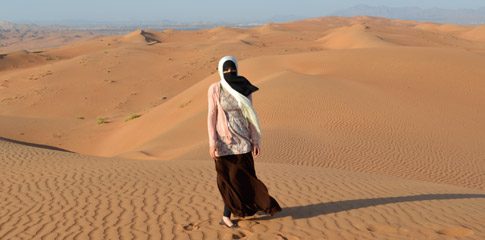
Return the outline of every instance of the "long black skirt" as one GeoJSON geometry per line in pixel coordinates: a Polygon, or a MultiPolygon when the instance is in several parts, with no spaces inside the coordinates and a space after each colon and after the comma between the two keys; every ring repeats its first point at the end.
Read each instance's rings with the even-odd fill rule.
{"type": "Polygon", "coordinates": [[[255,173],[253,156],[251,152],[247,153],[215,157],[215,166],[217,173],[217,184],[223,200],[227,207],[231,210],[232,214],[238,217],[242,217],[251,216],[260,211],[273,215],[282,210],[277,201],[269,195],[268,190],[264,183],[257,178],[255,173]]]}

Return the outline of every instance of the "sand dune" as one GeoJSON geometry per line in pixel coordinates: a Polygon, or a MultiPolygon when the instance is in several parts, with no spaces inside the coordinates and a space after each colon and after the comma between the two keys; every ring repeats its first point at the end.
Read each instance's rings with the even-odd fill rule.
{"type": "Polygon", "coordinates": [[[0,71],[6,71],[15,69],[20,68],[26,68],[38,65],[42,65],[48,63],[48,61],[53,61],[58,58],[55,56],[47,55],[40,51],[32,52],[24,50],[25,51],[18,51],[4,54],[0,55],[0,71]]]}
{"type": "Polygon", "coordinates": [[[170,159],[181,158],[202,159],[206,157],[206,131],[203,127],[206,110],[206,90],[209,84],[217,80],[215,65],[220,56],[229,53],[240,57],[243,74],[263,88],[254,98],[267,134],[264,161],[316,166],[323,166],[377,173],[387,173],[407,178],[455,184],[483,189],[483,141],[481,130],[484,126],[482,115],[484,59],[480,53],[485,47],[481,41],[472,42],[449,33],[458,26],[438,25],[431,31],[418,29],[422,23],[366,17],[352,18],[321,18],[283,24],[270,24],[252,29],[218,28],[212,30],[151,32],[138,31],[122,36],[101,37],[46,51],[40,54],[57,57],[52,62],[34,54],[11,53],[0,60],[0,66],[19,66],[15,68],[4,67],[0,80],[1,123],[11,127],[1,129],[2,136],[26,141],[59,146],[81,153],[104,156],[120,156],[147,159],[170,159]],[[295,89],[299,89],[298,100],[289,102],[281,100],[281,93],[292,95],[295,89]],[[443,170],[433,172],[436,162],[445,162],[443,170]],[[149,45],[150,38],[156,38],[159,44],[149,45]],[[474,177],[467,179],[468,168],[474,177]],[[301,125],[309,117],[315,120],[301,125]],[[451,170],[463,167],[463,172],[451,170]],[[400,163],[400,169],[391,168],[400,163]],[[34,123],[43,128],[32,127],[34,123]]]}
{"type": "Polygon", "coordinates": [[[416,28],[420,29],[433,31],[440,32],[462,32],[470,29],[469,28],[469,27],[453,24],[443,24],[427,23],[424,23],[416,25],[416,28]]]}
{"type": "Polygon", "coordinates": [[[261,34],[272,34],[280,32],[284,32],[290,30],[286,27],[278,24],[272,23],[268,23],[261,26],[255,28],[255,30],[259,32],[261,34]]]}
{"type": "Polygon", "coordinates": [[[479,42],[485,42],[485,26],[481,25],[477,26],[464,26],[449,24],[434,24],[428,23],[430,24],[420,24],[415,26],[417,27],[415,28],[438,33],[449,33],[454,35],[454,36],[468,40],[479,42]]]}
{"type": "Polygon", "coordinates": [[[123,36],[123,40],[126,42],[137,43],[141,43],[145,42],[150,45],[152,44],[159,43],[162,41],[160,37],[156,34],[148,31],[142,30],[137,30],[135,31],[130,33],[123,36]]]}
{"type": "Polygon", "coordinates": [[[0,57],[0,136],[36,145],[30,146],[4,141],[0,142],[0,162],[2,169],[10,169],[0,175],[0,181],[7,191],[0,191],[0,198],[8,203],[0,211],[0,239],[58,236],[62,238],[118,238],[122,236],[145,238],[186,238],[305,239],[322,237],[332,239],[448,239],[464,236],[474,239],[483,239],[483,196],[485,188],[485,115],[482,110],[485,102],[485,40],[481,36],[483,26],[473,27],[365,17],[348,18],[330,17],[247,28],[220,28],[191,31],[167,30],[161,32],[139,30],[120,36],[102,36],[39,52],[21,51],[7,52],[0,57]],[[257,170],[286,209],[279,217],[240,221],[243,229],[231,232],[216,225],[221,209],[214,178],[215,172],[208,154],[206,120],[208,86],[218,80],[216,65],[220,57],[229,54],[240,58],[240,72],[261,89],[253,96],[262,127],[262,155],[257,158],[257,170]],[[48,147],[68,150],[74,153],[42,149],[48,147]]]}
{"type": "Polygon", "coordinates": [[[0,167],[7,170],[0,175],[2,207],[0,211],[0,239],[26,238],[35,239],[45,238],[94,239],[121,238],[162,239],[313,239],[317,238],[336,239],[445,239],[465,236],[469,239],[481,239],[485,237],[484,220],[485,195],[483,191],[417,181],[407,181],[396,178],[318,168],[256,162],[257,174],[266,184],[271,193],[279,200],[284,210],[273,217],[248,217],[237,220],[241,228],[231,231],[218,225],[218,219],[222,210],[221,201],[216,188],[214,167],[211,161],[141,161],[112,158],[99,158],[23,145],[0,140],[0,167]]]}
{"type": "Polygon", "coordinates": [[[463,37],[470,40],[484,42],[485,40],[485,26],[478,26],[462,34],[463,37]]]}
{"type": "MultiPolygon", "coordinates": [[[[483,115],[476,110],[481,109],[483,83],[479,77],[485,74],[481,67],[482,57],[463,51],[453,50],[409,48],[405,49],[392,48],[385,50],[368,49],[358,51],[331,51],[279,56],[263,57],[241,62],[241,69],[254,69],[247,75],[263,88],[264,96],[255,96],[257,109],[261,116],[266,140],[262,142],[268,154],[263,154],[263,161],[338,168],[359,171],[393,175],[407,178],[454,184],[483,189],[485,181],[482,175],[484,171],[482,133],[472,130],[483,128],[483,115]],[[462,82],[459,70],[464,66],[476,75],[462,82]],[[374,55],[373,62],[358,64],[370,54],[374,55]],[[431,68],[443,69],[443,72],[427,72],[422,70],[431,68]],[[389,66],[398,66],[401,76],[395,76],[395,70],[389,66]],[[355,66],[353,72],[346,72],[347,65],[355,66]],[[446,59],[451,61],[432,62],[437,58],[446,59]],[[453,101],[455,105],[443,104],[444,101],[453,101]],[[459,65],[453,59],[463,59],[459,65]],[[311,124],[296,124],[310,120],[311,124]],[[468,159],[463,162],[456,159],[468,159]],[[419,55],[420,61],[414,59],[419,55]],[[388,66],[384,69],[377,66],[388,66]],[[291,100],[286,96],[294,96],[291,100]]],[[[205,129],[201,128],[206,116],[205,104],[207,86],[216,79],[209,77],[178,95],[164,104],[154,108],[137,121],[126,124],[103,143],[100,154],[108,156],[121,152],[123,156],[139,156],[168,159],[206,159],[205,129]],[[194,134],[202,136],[194,139],[194,134]]]]}
{"type": "Polygon", "coordinates": [[[395,45],[389,42],[380,36],[372,34],[367,31],[371,27],[364,25],[360,24],[356,24],[349,27],[344,27],[332,30],[331,32],[324,37],[317,40],[318,42],[322,42],[325,48],[334,49],[343,49],[366,48],[378,48],[395,45]]]}

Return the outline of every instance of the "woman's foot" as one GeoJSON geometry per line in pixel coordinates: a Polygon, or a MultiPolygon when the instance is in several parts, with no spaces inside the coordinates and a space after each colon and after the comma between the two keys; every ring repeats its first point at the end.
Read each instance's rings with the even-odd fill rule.
{"type": "Polygon", "coordinates": [[[266,217],[273,216],[272,214],[264,212],[265,211],[257,211],[255,215],[259,217],[266,217]]]}
{"type": "Polygon", "coordinates": [[[230,219],[229,217],[223,216],[220,222],[219,223],[219,224],[224,225],[229,228],[237,228],[237,224],[233,223],[230,219]]]}

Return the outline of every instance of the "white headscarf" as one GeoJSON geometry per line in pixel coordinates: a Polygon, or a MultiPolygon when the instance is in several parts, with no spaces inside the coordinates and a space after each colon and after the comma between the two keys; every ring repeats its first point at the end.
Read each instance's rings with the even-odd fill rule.
{"type": "Polygon", "coordinates": [[[221,58],[218,65],[218,69],[220,77],[220,81],[223,88],[233,96],[237,101],[238,105],[241,109],[243,114],[250,123],[254,125],[258,133],[261,134],[258,117],[254,109],[250,100],[245,96],[232,88],[224,78],[223,68],[223,64],[227,61],[233,61],[238,69],[237,61],[235,57],[231,56],[226,56],[221,58]]]}

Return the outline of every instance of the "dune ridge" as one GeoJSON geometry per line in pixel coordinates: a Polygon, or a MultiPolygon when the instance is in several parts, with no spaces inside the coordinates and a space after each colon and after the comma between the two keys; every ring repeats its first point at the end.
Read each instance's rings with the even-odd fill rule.
{"type": "Polygon", "coordinates": [[[160,36],[159,36],[155,33],[140,29],[142,30],[137,30],[127,34],[122,37],[125,42],[140,43],[146,42],[149,46],[150,45],[161,42],[160,36]]]}
{"type": "Polygon", "coordinates": [[[390,46],[395,45],[385,40],[385,39],[378,35],[370,33],[369,32],[370,27],[362,24],[356,24],[354,25],[335,29],[322,38],[317,40],[318,42],[322,42],[325,48],[334,49],[343,49],[366,48],[378,48],[390,46]]]}

